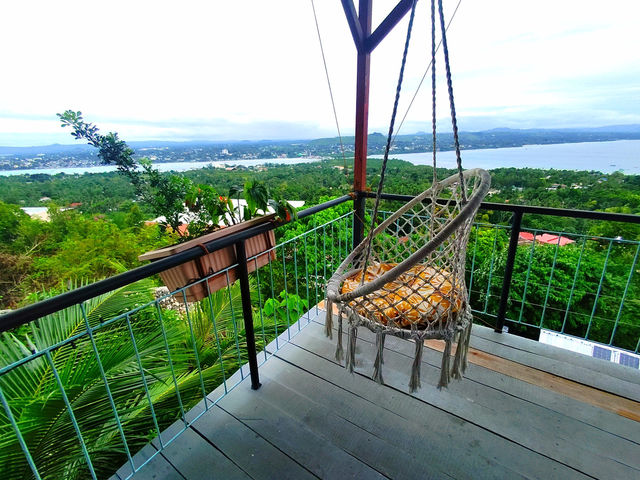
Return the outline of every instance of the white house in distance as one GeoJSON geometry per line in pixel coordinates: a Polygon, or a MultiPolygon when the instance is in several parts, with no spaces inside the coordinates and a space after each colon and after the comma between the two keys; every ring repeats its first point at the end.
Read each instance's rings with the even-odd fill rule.
{"type": "Polygon", "coordinates": [[[621,349],[611,346],[589,341],[584,339],[563,334],[553,331],[541,329],[539,341],[543,343],[575,352],[627,366],[636,369],[640,369],[640,355],[621,349]]]}
{"type": "MultiPolygon", "coordinates": [[[[247,205],[246,200],[242,199],[231,199],[234,207],[234,211],[238,211],[240,206],[240,211],[242,211],[242,208],[247,205]]],[[[181,214],[181,220],[184,224],[188,224],[193,218],[191,214],[185,210],[185,213],[181,214]]],[[[145,222],[146,224],[163,223],[167,220],[164,216],[161,216],[145,222]]],[[[297,209],[301,208],[305,205],[305,201],[287,201],[291,206],[297,209]]],[[[266,212],[261,212],[267,214],[274,213],[274,210],[270,207],[268,207],[266,212]]],[[[223,226],[226,224],[222,220],[219,225],[223,226]]],[[[226,216],[230,223],[231,220],[229,216],[226,216]]]]}

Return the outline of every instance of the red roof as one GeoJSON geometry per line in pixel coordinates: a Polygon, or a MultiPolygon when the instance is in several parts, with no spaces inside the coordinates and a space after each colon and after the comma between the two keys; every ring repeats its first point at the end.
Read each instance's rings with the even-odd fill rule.
{"type": "Polygon", "coordinates": [[[519,234],[519,238],[522,240],[533,241],[534,237],[535,236],[531,233],[527,232],[522,232],[519,234]]]}
{"type": "Polygon", "coordinates": [[[519,235],[519,240],[526,242],[531,242],[535,239],[536,242],[545,244],[558,245],[563,246],[569,244],[575,243],[575,241],[570,239],[566,237],[546,233],[539,235],[535,236],[531,233],[527,232],[521,232],[519,235]]]}
{"type": "MultiPolygon", "coordinates": [[[[190,225],[184,223],[179,225],[178,230],[178,235],[182,237],[188,235],[188,226],[190,225]]],[[[147,226],[157,225],[158,223],[157,221],[153,220],[148,220],[150,221],[146,221],[143,223],[147,226]]],[[[171,227],[167,226],[168,231],[172,231],[171,227]]]]}
{"type": "Polygon", "coordinates": [[[556,244],[562,246],[569,244],[575,243],[576,242],[566,237],[550,234],[541,234],[543,235],[537,236],[536,240],[542,243],[552,244],[556,244]]]}
{"type": "Polygon", "coordinates": [[[190,225],[182,223],[184,224],[180,224],[178,228],[178,233],[181,237],[184,236],[188,235],[188,226],[190,225]]]}

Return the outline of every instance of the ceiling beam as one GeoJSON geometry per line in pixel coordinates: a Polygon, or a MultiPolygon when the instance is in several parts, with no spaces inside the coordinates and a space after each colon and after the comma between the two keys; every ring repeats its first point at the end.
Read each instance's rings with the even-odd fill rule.
{"type": "MultiPolygon", "coordinates": [[[[400,0],[396,6],[380,24],[373,33],[366,38],[364,42],[364,47],[367,52],[371,53],[405,15],[412,7],[414,0],[400,0]]],[[[343,0],[343,5],[346,0],[343,0]]]]}
{"type": "Polygon", "coordinates": [[[341,0],[346,17],[353,37],[354,42],[359,53],[363,49],[364,45],[364,37],[361,25],[354,5],[353,0],[341,0]]]}

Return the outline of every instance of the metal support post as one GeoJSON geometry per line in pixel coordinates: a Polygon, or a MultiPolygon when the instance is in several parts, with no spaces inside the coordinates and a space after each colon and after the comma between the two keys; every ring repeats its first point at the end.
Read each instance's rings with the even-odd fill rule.
{"type": "Polygon", "coordinates": [[[356,192],[354,200],[353,239],[353,248],[355,249],[362,241],[364,237],[364,226],[365,210],[366,196],[360,192],[356,192]]]}
{"type": "Polygon", "coordinates": [[[251,388],[255,390],[259,389],[261,385],[259,378],[256,347],[252,312],[251,299],[245,245],[245,241],[242,240],[235,244],[238,267],[238,275],[240,283],[242,304],[243,313],[246,338],[248,359],[251,379],[251,388]]]}
{"type": "Polygon", "coordinates": [[[367,155],[368,125],[370,62],[370,52],[364,50],[364,43],[371,33],[372,11],[372,0],[360,0],[359,4],[358,19],[359,31],[363,37],[358,38],[360,44],[356,43],[357,51],[356,115],[355,124],[354,184],[353,189],[356,196],[354,200],[354,248],[363,240],[364,224],[363,226],[365,199],[363,193],[366,189],[366,173],[367,155]]]}
{"type": "Polygon", "coordinates": [[[410,9],[413,4],[413,0],[400,0],[372,34],[372,0],[359,0],[359,6],[357,14],[353,0],[342,0],[344,10],[357,50],[356,101],[354,160],[354,176],[353,191],[356,196],[354,200],[354,224],[353,245],[354,249],[364,238],[364,220],[366,193],[366,180],[370,78],[370,71],[371,53],[383,39],[387,36],[410,9]]]}
{"type": "Polygon", "coordinates": [[[510,290],[514,265],[518,242],[521,229],[521,225],[523,214],[521,211],[515,211],[512,218],[512,226],[504,275],[502,288],[497,315],[495,331],[502,334],[505,321],[505,317],[510,290]]]}

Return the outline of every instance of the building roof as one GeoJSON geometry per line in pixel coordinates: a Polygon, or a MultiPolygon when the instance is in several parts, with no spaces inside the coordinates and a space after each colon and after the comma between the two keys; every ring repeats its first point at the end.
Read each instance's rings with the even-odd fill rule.
{"type": "Polygon", "coordinates": [[[539,235],[535,235],[529,232],[521,232],[519,235],[519,243],[531,243],[534,239],[538,243],[556,245],[563,246],[574,243],[576,242],[567,237],[546,233],[539,235]]]}

